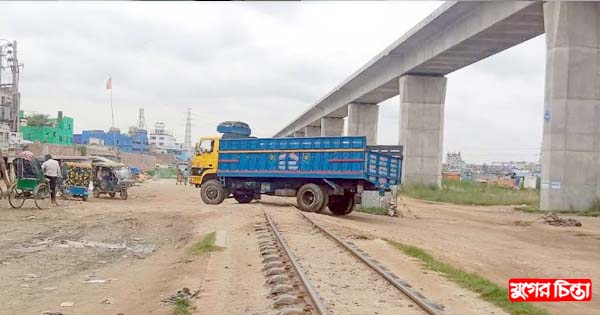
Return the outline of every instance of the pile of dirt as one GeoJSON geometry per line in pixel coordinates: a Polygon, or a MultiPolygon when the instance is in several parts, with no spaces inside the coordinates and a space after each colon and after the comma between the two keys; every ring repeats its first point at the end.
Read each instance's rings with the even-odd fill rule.
{"type": "Polygon", "coordinates": [[[145,182],[153,178],[148,174],[146,173],[142,173],[136,176],[135,177],[136,182],[141,183],[145,182]]]}
{"type": "Polygon", "coordinates": [[[556,213],[550,213],[543,216],[542,219],[544,223],[555,226],[572,226],[581,227],[582,225],[580,221],[575,219],[569,218],[563,218],[559,217],[556,213]]]}

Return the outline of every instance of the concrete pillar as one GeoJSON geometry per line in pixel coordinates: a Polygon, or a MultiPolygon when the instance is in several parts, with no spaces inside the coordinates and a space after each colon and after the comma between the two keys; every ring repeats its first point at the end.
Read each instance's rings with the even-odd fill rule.
{"type": "Polygon", "coordinates": [[[317,137],[321,136],[321,127],[319,126],[306,126],[305,129],[304,133],[306,137],[317,137]]]}
{"type": "Polygon", "coordinates": [[[344,118],[322,117],[321,120],[321,136],[342,136],[344,132],[344,118]]]}
{"type": "Polygon", "coordinates": [[[546,72],[541,190],[540,207],[544,210],[584,210],[591,207],[595,199],[600,198],[600,2],[564,2],[548,2],[544,4],[544,14],[546,37],[546,72]]]}
{"type": "Polygon", "coordinates": [[[403,184],[420,184],[440,187],[441,185],[444,108],[447,78],[443,77],[408,75],[399,78],[400,114],[400,128],[399,141],[403,148],[403,159],[402,180],[403,184]]]}
{"type": "Polygon", "coordinates": [[[297,138],[302,137],[304,137],[305,136],[304,131],[296,131],[295,133],[294,131],[293,137],[297,138]]]}
{"type": "Polygon", "coordinates": [[[367,144],[371,144],[375,145],[377,142],[377,134],[378,114],[379,106],[376,104],[372,104],[352,103],[348,105],[348,128],[347,132],[349,136],[366,136],[367,144]]]}

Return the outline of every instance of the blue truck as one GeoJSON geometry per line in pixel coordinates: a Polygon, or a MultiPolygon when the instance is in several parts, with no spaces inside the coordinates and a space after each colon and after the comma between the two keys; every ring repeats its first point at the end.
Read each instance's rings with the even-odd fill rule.
{"type": "Polygon", "coordinates": [[[207,204],[221,204],[225,198],[232,197],[240,203],[247,203],[260,198],[262,194],[278,196],[296,197],[298,207],[303,211],[320,212],[327,208],[336,215],[346,215],[352,211],[355,204],[361,202],[361,193],[366,190],[384,191],[389,190],[391,186],[400,184],[402,165],[402,146],[368,146],[364,136],[342,136],[338,137],[271,138],[249,138],[227,139],[219,137],[203,137],[196,146],[196,153],[192,161],[190,183],[200,187],[202,200],[207,204]]]}

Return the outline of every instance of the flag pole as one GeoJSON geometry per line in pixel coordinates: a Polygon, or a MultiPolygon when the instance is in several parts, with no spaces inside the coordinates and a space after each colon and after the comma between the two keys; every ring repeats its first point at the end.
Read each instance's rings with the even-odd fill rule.
{"type": "Polygon", "coordinates": [[[110,101],[111,113],[112,125],[111,132],[113,136],[113,146],[116,148],[114,149],[118,149],[116,141],[115,128],[114,116],[114,112],[112,98],[112,77],[109,77],[109,81],[107,83],[107,88],[110,89],[110,101]]]}
{"type": "Polygon", "coordinates": [[[112,83],[111,81],[110,96],[110,102],[111,110],[112,124],[113,129],[115,125],[114,122],[114,115],[112,99],[112,83]]]}

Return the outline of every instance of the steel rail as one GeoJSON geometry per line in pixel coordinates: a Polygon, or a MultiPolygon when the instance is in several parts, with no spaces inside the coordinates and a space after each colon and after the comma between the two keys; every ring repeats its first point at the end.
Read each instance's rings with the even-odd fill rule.
{"type": "Polygon", "coordinates": [[[314,226],[343,247],[375,271],[395,287],[420,306],[431,315],[441,315],[445,314],[436,307],[420,296],[418,295],[406,285],[391,276],[390,274],[374,263],[364,255],[355,249],[351,247],[346,243],[328,230],[311,219],[299,210],[297,210],[299,214],[314,226]]]}
{"type": "Polygon", "coordinates": [[[297,259],[285,241],[269,215],[263,210],[264,215],[276,238],[278,242],[288,257],[291,264],[295,272],[298,276],[302,284],[305,288],[313,304],[320,315],[327,315],[331,314],[324,303],[319,296],[317,292],[314,288],[310,283],[307,276],[302,269],[297,260],[297,259]]]}

